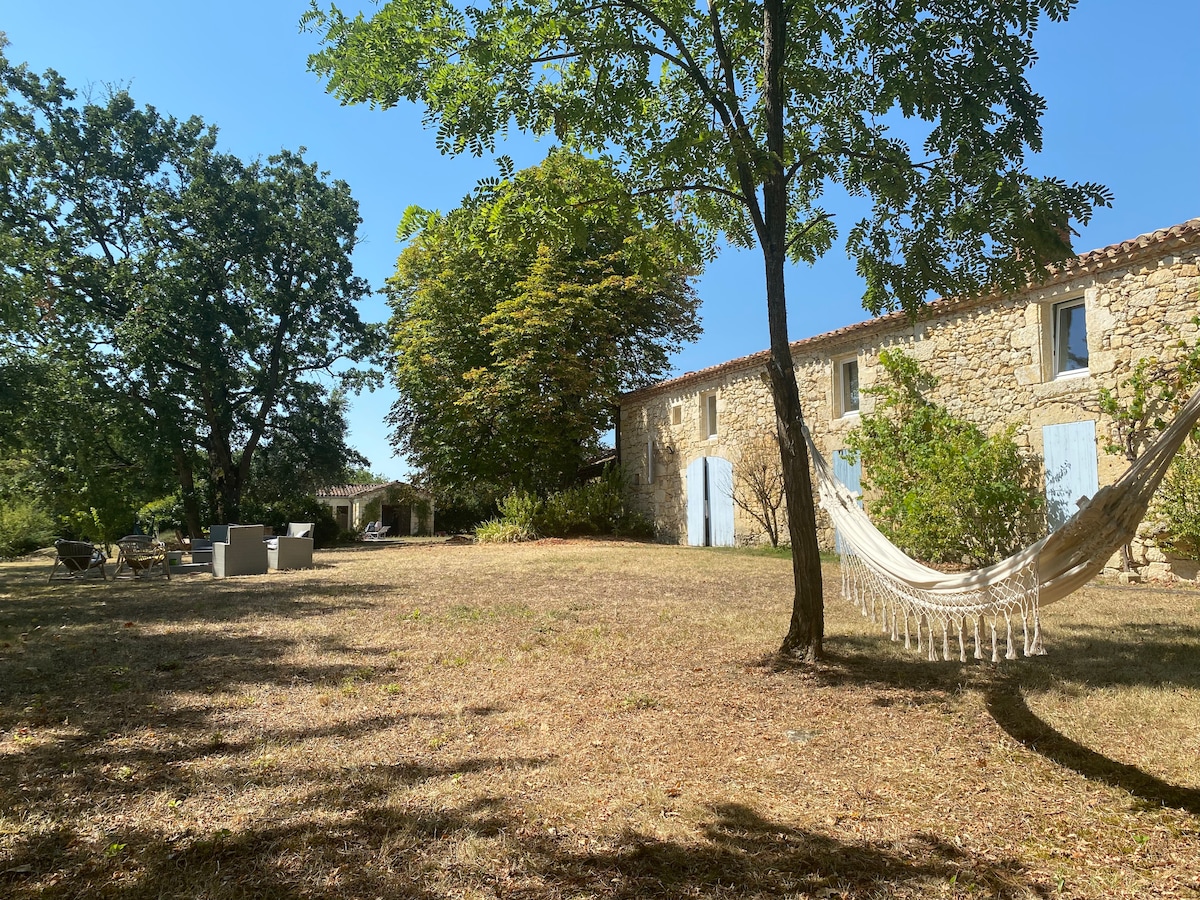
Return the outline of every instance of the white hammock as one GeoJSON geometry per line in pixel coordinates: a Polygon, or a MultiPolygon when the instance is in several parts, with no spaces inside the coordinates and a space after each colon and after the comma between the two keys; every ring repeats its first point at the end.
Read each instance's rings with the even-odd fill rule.
{"type": "Polygon", "coordinates": [[[938,659],[937,643],[941,644],[941,658],[950,659],[952,636],[957,642],[958,659],[966,661],[967,629],[972,632],[975,659],[984,659],[982,631],[990,625],[991,661],[999,661],[998,627],[1003,621],[1006,634],[1006,659],[1018,658],[1014,642],[1014,620],[1020,618],[1025,656],[1042,654],[1038,607],[1066,597],[1096,575],[1115,551],[1130,541],[1172,459],[1200,419],[1200,391],[1181,410],[1175,420],[1117,482],[1098,491],[1070,520],[1050,535],[1005,560],[985,568],[961,574],[945,574],[910,559],[873,526],[848,489],[836,477],[805,431],[818,482],[821,503],[837,528],[840,541],[843,596],[859,605],[891,638],[926,651],[930,660],[938,659]]]}

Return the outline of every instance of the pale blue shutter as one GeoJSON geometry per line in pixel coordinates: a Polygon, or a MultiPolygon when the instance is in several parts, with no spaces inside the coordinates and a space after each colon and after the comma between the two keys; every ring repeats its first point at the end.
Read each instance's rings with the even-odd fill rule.
{"type": "Polygon", "coordinates": [[[852,464],[849,460],[850,451],[843,449],[834,452],[834,475],[847,489],[861,495],[861,459],[856,458],[852,464]]]}
{"type": "Polygon", "coordinates": [[[706,545],[705,482],[705,466],[704,457],[691,461],[686,470],[687,528],[688,544],[692,546],[702,546],[706,545]]]}
{"type": "Polygon", "coordinates": [[[734,505],[732,497],[733,475],[731,461],[718,457],[707,457],[709,524],[710,542],[711,546],[733,546],[735,541],[734,528],[734,505]]]}
{"type": "MultiPolygon", "coordinates": [[[[856,458],[852,464],[849,460],[850,451],[843,449],[834,452],[834,475],[847,489],[859,495],[858,504],[862,509],[861,466],[861,458],[856,458]]],[[[835,532],[835,550],[839,553],[843,552],[841,535],[835,532]]]]}
{"type": "Polygon", "coordinates": [[[1089,421],[1043,426],[1043,435],[1047,509],[1049,528],[1056,531],[1078,511],[1078,500],[1083,497],[1090,498],[1099,490],[1095,430],[1095,421],[1089,421]]]}

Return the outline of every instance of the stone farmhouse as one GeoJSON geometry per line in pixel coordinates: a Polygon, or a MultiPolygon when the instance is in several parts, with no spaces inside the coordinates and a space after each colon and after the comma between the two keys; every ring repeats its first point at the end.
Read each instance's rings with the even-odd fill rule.
{"type": "MultiPolygon", "coordinates": [[[[882,376],[878,353],[889,348],[901,349],[939,379],[930,399],[991,432],[1013,424],[1023,452],[1043,460],[1047,489],[1047,514],[1052,528],[1073,514],[1078,499],[1117,479],[1128,463],[1105,451],[1110,424],[1098,409],[1098,390],[1117,387],[1141,357],[1170,358],[1179,340],[1196,341],[1195,317],[1200,313],[1200,222],[1199,218],[1074,257],[1043,283],[1021,292],[933,302],[916,322],[897,312],[791,344],[804,412],[815,443],[849,487],[858,489],[862,473],[843,458],[847,435],[874,401],[865,391],[882,376]]],[[[621,398],[617,444],[620,459],[630,476],[633,507],[653,519],[663,540],[696,545],[730,545],[759,542],[761,528],[731,500],[732,468],[748,445],[774,432],[774,410],[765,374],[767,350],[628,393],[621,398]]],[[[1146,577],[1178,575],[1195,578],[1195,565],[1169,559],[1149,542],[1134,546],[1134,562],[1146,577]]],[[[833,549],[834,531],[826,527],[821,545],[833,549]]]]}

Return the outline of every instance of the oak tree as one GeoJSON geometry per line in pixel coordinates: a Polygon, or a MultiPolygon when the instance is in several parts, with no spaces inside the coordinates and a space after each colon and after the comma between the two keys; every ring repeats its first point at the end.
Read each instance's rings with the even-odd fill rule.
{"type": "Polygon", "coordinates": [[[1010,287],[1040,276],[1047,264],[1069,255],[1068,228],[1110,198],[1104,187],[1034,176],[1025,155],[1040,150],[1043,101],[1027,82],[1026,71],[1036,58],[1032,40],[1042,19],[1066,20],[1075,0],[785,0],[686,2],[668,0],[389,0],[369,18],[315,5],[303,20],[322,34],[324,46],[309,62],[341,100],[388,107],[405,100],[422,104],[443,151],[481,153],[510,128],[554,136],[567,145],[617,160],[628,177],[675,213],[738,244],[762,248],[770,354],[768,369],[776,411],[795,578],[793,613],[781,651],[809,659],[822,655],[823,603],[815,515],[799,394],[789,344],[785,290],[787,263],[821,258],[841,235],[865,283],[864,303],[872,313],[897,307],[916,313],[932,292],[951,297],[991,286],[1010,287]],[[847,196],[855,220],[844,224],[823,200],[847,196]]]}
{"type": "Polygon", "coordinates": [[[498,498],[513,489],[544,494],[572,484],[584,462],[598,450],[600,437],[612,427],[619,393],[652,383],[668,371],[670,353],[698,334],[697,299],[689,283],[698,254],[686,231],[667,223],[645,224],[627,190],[604,162],[557,151],[540,165],[495,182],[446,215],[411,209],[403,229],[412,235],[388,287],[392,306],[393,378],[400,395],[390,415],[397,443],[429,483],[457,499],[498,498]]]}
{"type": "MultiPolygon", "coordinates": [[[[329,179],[299,153],[286,152],[248,163],[216,149],[216,132],[195,117],[182,122],[136,103],[122,90],[82,101],[53,70],[41,77],[0,57],[0,215],[6,226],[0,242],[0,333],[5,364],[48,357],[72,359],[112,408],[91,413],[131,423],[144,480],[165,466],[178,483],[192,534],[200,529],[201,489],[209,491],[211,512],[218,521],[235,521],[257,452],[320,419],[324,452],[344,449],[345,421],[340,407],[331,403],[331,383],[362,384],[371,371],[333,368],[346,358],[370,363],[380,344],[378,329],[361,322],[356,308],[368,286],[353,274],[350,258],[360,217],[346,183],[329,179]]],[[[26,446],[41,447],[46,436],[28,433],[26,446]]]]}

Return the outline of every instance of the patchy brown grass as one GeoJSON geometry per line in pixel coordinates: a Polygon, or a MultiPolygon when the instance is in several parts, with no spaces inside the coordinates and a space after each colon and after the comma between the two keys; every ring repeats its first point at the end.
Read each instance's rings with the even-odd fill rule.
{"type": "Polygon", "coordinates": [[[834,595],[839,578],[831,565],[827,664],[795,669],[773,658],[789,610],[789,562],[759,555],[621,543],[560,542],[522,546],[382,546],[318,553],[315,571],[216,581],[203,576],[146,584],[45,585],[46,559],[0,565],[0,897],[569,898],[1200,897],[1200,593],[1094,586],[1045,612],[1048,657],[1001,664],[930,663],[886,641],[834,595]]]}

